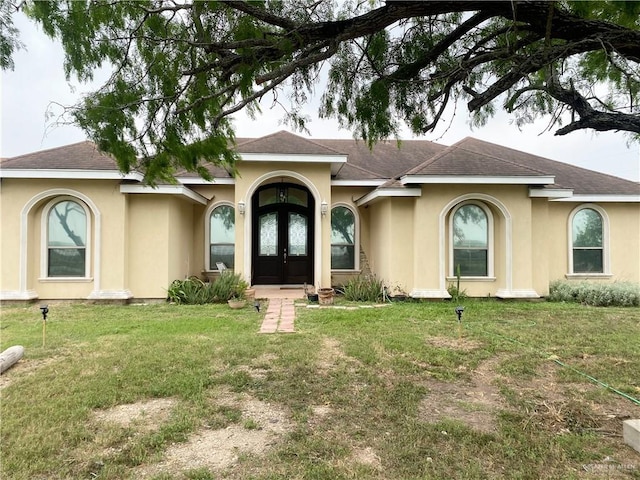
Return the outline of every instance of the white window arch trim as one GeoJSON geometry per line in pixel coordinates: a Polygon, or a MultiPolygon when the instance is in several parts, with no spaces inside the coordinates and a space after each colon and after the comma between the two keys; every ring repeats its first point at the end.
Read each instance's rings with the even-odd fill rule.
{"type": "Polygon", "coordinates": [[[81,281],[91,281],[92,252],[92,218],[91,211],[85,202],[78,198],[72,195],[61,195],[53,198],[47,203],[43,209],[41,219],[41,240],[40,244],[41,248],[40,263],[40,281],[50,281],[59,282],[72,281],[76,282],[81,281]],[[48,267],[49,245],[48,239],[49,237],[49,216],[53,208],[58,204],[65,201],[70,201],[80,206],[84,210],[86,221],[85,270],[84,277],[79,277],[49,276],[48,267]]]}
{"type": "MultiPolygon", "coordinates": [[[[213,265],[210,265],[210,249],[211,233],[210,222],[213,211],[220,206],[228,206],[234,209],[234,215],[236,215],[237,211],[236,207],[232,201],[223,200],[212,203],[207,209],[206,208],[204,222],[205,220],[204,251],[205,260],[204,260],[205,270],[211,272],[218,271],[217,266],[213,265]]],[[[237,243],[234,238],[234,247],[237,243]]],[[[235,228],[237,228],[237,221],[235,224],[235,228]]],[[[236,231],[236,239],[237,237],[237,229],[236,231]]]]}
{"type": "Polygon", "coordinates": [[[100,291],[101,267],[101,213],[97,207],[90,198],[79,192],[70,189],[62,188],[57,188],[44,191],[37,194],[30,199],[23,207],[20,216],[20,246],[19,269],[19,291],[15,292],[9,292],[12,299],[33,299],[38,298],[38,294],[33,290],[28,290],[27,285],[28,246],[29,232],[28,227],[30,214],[32,209],[41,202],[49,198],[68,195],[81,200],[92,212],[94,224],[95,242],[94,248],[95,254],[93,255],[94,289],[92,296],[100,291]]]}
{"type": "Polygon", "coordinates": [[[599,205],[590,203],[586,203],[578,206],[571,211],[569,216],[567,225],[568,259],[568,272],[565,276],[568,278],[607,278],[612,276],[610,268],[610,256],[609,219],[605,210],[599,205]],[[602,240],[603,272],[597,272],[593,273],[585,272],[575,273],[573,261],[573,224],[574,218],[581,210],[590,209],[596,211],[600,216],[602,220],[602,240]]]}
{"type": "Polygon", "coordinates": [[[337,202],[332,204],[329,214],[337,207],[345,207],[353,214],[354,218],[354,269],[331,269],[332,272],[349,272],[360,271],[360,220],[359,215],[356,209],[351,205],[347,203],[343,202],[337,202]]]}
{"type": "Polygon", "coordinates": [[[453,240],[454,234],[453,226],[454,222],[454,217],[458,210],[465,206],[472,205],[479,207],[485,213],[487,220],[487,276],[461,276],[466,280],[474,280],[489,281],[495,279],[494,260],[494,222],[493,215],[490,208],[485,203],[475,199],[468,199],[457,204],[449,211],[448,230],[448,257],[449,261],[448,270],[449,274],[448,278],[452,278],[456,276],[454,261],[454,244],[453,240]]]}

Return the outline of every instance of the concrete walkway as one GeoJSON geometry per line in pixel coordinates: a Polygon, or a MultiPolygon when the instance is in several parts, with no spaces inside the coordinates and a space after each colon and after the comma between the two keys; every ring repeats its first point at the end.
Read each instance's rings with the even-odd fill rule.
{"type": "Polygon", "coordinates": [[[274,333],[278,332],[285,333],[294,333],[295,308],[294,304],[295,300],[304,298],[304,290],[301,288],[292,288],[270,287],[257,286],[253,287],[256,291],[255,295],[257,299],[265,299],[269,302],[266,307],[266,313],[259,333],[274,333]]]}

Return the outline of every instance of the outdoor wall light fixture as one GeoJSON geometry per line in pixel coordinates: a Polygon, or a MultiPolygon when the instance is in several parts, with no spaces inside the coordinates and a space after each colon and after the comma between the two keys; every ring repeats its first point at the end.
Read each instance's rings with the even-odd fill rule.
{"type": "Polygon", "coordinates": [[[243,201],[239,201],[238,204],[238,210],[241,215],[244,215],[245,213],[245,202],[243,201]]]}
{"type": "Polygon", "coordinates": [[[328,211],[328,205],[326,201],[322,201],[321,206],[321,215],[325,217],[328,211]]]}

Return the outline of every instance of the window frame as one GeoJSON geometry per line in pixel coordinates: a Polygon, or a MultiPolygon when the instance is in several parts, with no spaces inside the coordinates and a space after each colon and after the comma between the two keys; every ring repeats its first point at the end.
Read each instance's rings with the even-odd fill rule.
{"type": "Polygon", "coordinates": [[[76,197],[69,195],[58,195],[49,200],[43,209],[41,220],[41,254],[40,279],[51,281],[82,281],[91,280],[92,250],[92,239],[93,219],[89,208],[84,201],[76,197]],[[49,242],[49,217],[54,207],[60,203],[66,201],[73,202],[81,207],[85,214],[86,224],[85,226],[86,230],[84,272],[84,276],[49,276],[49,253],[50,249],[49,242]]]}
{"type": "Polygon", "coordinates": [[[456,271],[454,263],[454,253],[455,249],[454,242],[454,219],[457,212],[462,208],[469,205],[478,206],[484,213],[487,220],[487,276],[467,276],[461,275],[461,279],[470,280],[491,281],[495,279],[494,263],[494,221],[493,214],[488,206],[481,201],[470,199],[457,204],[450,210],[449,217],[448,253],[449,273],[448,279],[456,278],[456,271]]]}
{"type": "MultiPolygon", "coordinates": [[[[354,209],[352,205],[342,202],[338,202],[331,205],[330,211],[328,212],[330,225],[330,237],[332,229],[331,220],[332,213],[335,208],[342,207],[350,211],[353,216],[354,222],[354,237],[353,241],[354,255],[354,264],[353,268],[343,269],[335,269],[331,267],[331,272],[358,272],[360,269],[360,230],[359,217],[356,209],[354,209]]],[[[349,244],[334,244],[330,238],[329,260],[331,265],[332,258],[331,253],[331,248],[335,245],[351,245],[349,244]]]]}
{"type": "MultiPolygon", "coordinates": [[[[237,223],[237,211],[233,202],[227,201],[220,201],[211,205],[205,216],[205,229],[206,233],[205,238],[205,263],[207,271],[215,272],[219,272],[217,265],[211,265],[211,244],[212,246],[211,237],[211,217],[217,208],[225,206],[230,207],[234,213],[234,240],[233,244],[234,250],[234,266],[235,268],[236,241],[237,233],[236,229],[237,223]]],[[[226,243],[216,243],[216,245],[230,245],[226,243]]],[[[228,269],[232,266],[227,265],[228,269]]]]}
{"type": "Polygon", "coordinates": [[[568,246],[567,258],[568,260],[568,272],[565,278],[607,278],[612,276],[610,269],[609,227],[609,219],[605,210],[600,205],[589,204],[582,204],[573,209],[569,215],[567,224],[568,246]],[[573,224],[576,215],[583,210],[592,210],[600,215],[602,226],[602,272],[574,272],[574,260],[573,256],[574,252],[573,239],[573,224]]]}

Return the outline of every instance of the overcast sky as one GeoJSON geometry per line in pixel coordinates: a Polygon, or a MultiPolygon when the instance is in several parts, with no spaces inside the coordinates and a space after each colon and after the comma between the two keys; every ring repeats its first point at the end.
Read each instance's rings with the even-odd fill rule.
{"type": "MultiPolygon", "coordinates": [[[[55,120],[62,110],[58,105],[72,105],[85,93],[91,90],[90,86],[75,83],[69,84],[64,77],[62,48],[43,34],[39,28],[19,14],[14,20],[21,33],[21,39],[27,48],[14,54],[15,71],[2,72],[2,106],[0,155],[5,158],[82,141],[86,138],[82,131],[73,126],[54,126],[55,120]]],[[[577,132],[561,137],[555,137],[552,132],[544,132],[545,122],[518,129],[502,112],[482,128],[470,129],[467,123],[466,108],[461,104],[451,126],[443,124],[437,131],[422,138],[446,145],[450,145],[465,137],[470,136],[549,158],[640,182],[640,145],[636,143],[628,146],[626,137],[622,133],[608,132],[603,133],[577,132]]],[[[271,107],[267,101],[262,115],[254,122],[241,115],[236,122],[236,135],[240,137],[253,137],[265,135],[286,128],[279,123],[283,110],[271,107]]],[[[309,126],[312,138],[352,138],[351,132],[338,129],[337,122],[316,119],[315,108],[310,107],[309,116],[313,119],[309,126]]]]}

